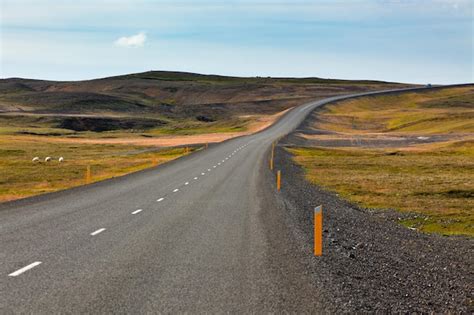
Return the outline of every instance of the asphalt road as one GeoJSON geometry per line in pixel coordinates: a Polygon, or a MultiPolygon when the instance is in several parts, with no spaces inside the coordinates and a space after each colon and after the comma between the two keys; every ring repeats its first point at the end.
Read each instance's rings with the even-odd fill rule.
{"type": "Polygon", "coordinates": [[[292,251],[294,245],[289,228],[280,214],[272,212],[272,196],[276,193],[268,187],[263,187],[262,172],[268,166],[266,157],[272,142],[296,128],[315,107],[342,97],[336,97],[299,106],[289,112],[273,126],[257,134],[231,140],[158,167],[119,178],[61,192],[0,205],[0,314],[25,313],[92,312],[96,313],[195,312],[313,311],[324,307],[318,299],[317,289],[299,265],[298,258],[292,251]]]}

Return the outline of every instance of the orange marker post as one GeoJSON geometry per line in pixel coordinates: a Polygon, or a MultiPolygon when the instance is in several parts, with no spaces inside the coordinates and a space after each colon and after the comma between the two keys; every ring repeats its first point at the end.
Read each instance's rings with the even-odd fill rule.
{"type": "Polygon", "coordinates": [[[87,165],[86,173],[85,178],[86,184],[89,184],[91,181],[91,169],[90,165],[87,165]]]}
{"type": "Polygon", "coordinates": [[[280,191],[281,187],[281,172],[279,169],[277,172],[277,190],[280,191]]]}
{"type": "Polygon", "coordinates": [[[319,206],[314,208],[314,255],[317,256],[322,256],[322,206],[319,206]]]}

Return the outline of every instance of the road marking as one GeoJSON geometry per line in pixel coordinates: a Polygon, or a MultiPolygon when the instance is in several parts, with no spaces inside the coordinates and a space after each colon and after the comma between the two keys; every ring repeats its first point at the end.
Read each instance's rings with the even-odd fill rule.
{"type": "Polygon", "coordinates": [[[194,180],[197,180],[198,178],[199,177],[194,177],[194,180]]]}
{"type": "Polygon", "coordinates": [[[210,169],[206,170],[209,172],[212,170],[210,169]]]}
{"type": "Polygon", "coordinates": [[[164,200],[163,196],[162,198],[157,199],[157,202],[162,202],[160,201],[164,200]]]}
{"type": "Polygon", "coordinates": [[[190,182],[185,182],[186,183],[183,185],[188,185],[189,183],[190,182]]]}
{"type": "Polygon", "coordinates": [[[138,209],[134,211],[130,214],[134,215],[139,213],[142,212],[142,209],[138,209]]]}
{"type": "Polygon", "coordinates": [[[178,190],[177,188],[173,190],[173,193],[175,193],[179,191],[179,188],[178,190]]]}
{"type": "Polygon", "coordinates": [[[218,162],[219,167],[221,164],[221,162],[218,162]]]}
{"type": "Polygon", "coordinates": [[[15,277],[37,266],[41,264],[43,262],[37,261],[35,262],[30,264],[14,272],[9,274],[8,276],[15,277]]]}
{"type": "Polygon", "coordinates": [[[205,173],[201,173],[201,175],[205,175],[205,173]]]}
{"type": "Polygon", "coordinates": [[[216,165],[214,165],[213,168],[216,168],[216,165]]]}
{"type": "Polygon", "coordinates": [[[95,231],[90,234],[92,236],[94,236],[106,230],[105,228],[100,228],[102,229],[99,229],[95,231]]]}

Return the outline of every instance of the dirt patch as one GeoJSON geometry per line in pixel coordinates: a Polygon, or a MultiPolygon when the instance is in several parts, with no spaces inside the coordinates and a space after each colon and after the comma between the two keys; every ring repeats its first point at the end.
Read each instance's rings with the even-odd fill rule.
{"type": "Polygon", "coordinates": [[[402,134],[397,135],[392,133],[389,135],[381,133],[351,134],[333,132],[329,133],[322,130],[306,129],[302,128],[298,133],[294,133],[290,138],[292,144],[296,144],[300,146],[315,147],[350,147],[375,148],[400,148],[420,145],[434,143],[469,140],[474,138],[471,134],[455,134],[433,135],[427,136],[420,134],[419,135],[413,134],[412,135],[402,134]]]}

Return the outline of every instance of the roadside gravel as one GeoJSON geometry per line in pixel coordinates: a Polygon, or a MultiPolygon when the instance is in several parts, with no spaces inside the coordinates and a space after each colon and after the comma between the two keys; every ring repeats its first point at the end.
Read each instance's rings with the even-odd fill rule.
{"type": "MultiPolygon", "coordinates": [[[[405,228],[395,222],[400,214],[394,211],[362,209],[338,197],[338,195],[311,184],[304,179],[304,170],[293,162],[289,153],[278,145],[275,153],[275,170],[282,170],[282,189],[276,200],[279,215],[284,212],[286,222],[293,232],[296,255],[300,257],[308,272],[307,276],[311,277],[325,310],[331,312],[437,312],[474,313],[474,240],[462,237],[446,237],[435,235],[429,235],[405,228]],[[323,257],[314,257],[312,253],[313,235],[312,215],[316,205],[323,205],[323,257]]],[[[265,179],[267,187],[275,188],[275,175],[267,169],[265,179]]],[[[289,138],[285,138],[280,143],[291,143],[289,138]]],[[[271,226],[267,232],[271,239],[271,226]]]]}

